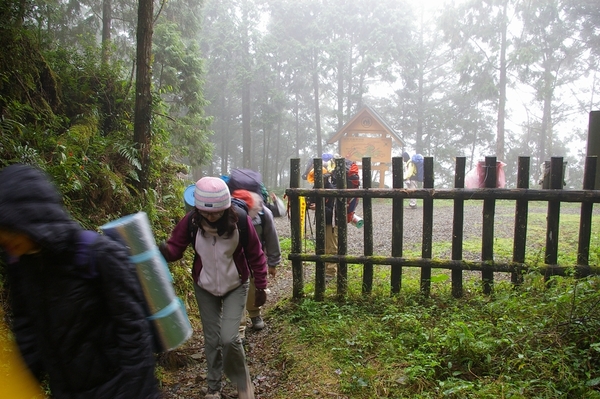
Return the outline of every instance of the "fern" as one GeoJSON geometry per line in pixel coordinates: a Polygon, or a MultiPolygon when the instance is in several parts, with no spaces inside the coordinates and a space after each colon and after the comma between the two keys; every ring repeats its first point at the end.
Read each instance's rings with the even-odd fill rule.
{"type": "Polygon", "coordinates": [[[141,163],[139,160],[139,150],[131,143],[125,143],[115,142],[114,145],[117,152],[125,159],[126,159],[129,164],[134,167],[138,170],[141,170],[141,163]]]}

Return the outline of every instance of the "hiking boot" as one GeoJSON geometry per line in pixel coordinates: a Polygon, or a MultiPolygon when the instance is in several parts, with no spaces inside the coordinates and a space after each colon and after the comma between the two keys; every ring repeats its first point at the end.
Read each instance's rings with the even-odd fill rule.
{"type": "Polygon", "coordinates": [[[251,317],[252,328],[255,330],[262,330],[265,326],[265,324],[260,315],[259,316],[253,317],[251,317]]]}
{"type": "Polygon", "coordinates": [[[205,396],[205,399],[221,399],[221,393],[219,390],[215,390],[209,387],[205,396]]]}

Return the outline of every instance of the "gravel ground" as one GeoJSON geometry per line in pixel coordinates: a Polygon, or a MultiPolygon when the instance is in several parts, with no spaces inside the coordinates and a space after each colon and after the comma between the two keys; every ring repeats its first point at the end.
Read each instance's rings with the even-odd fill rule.
{"type": "MultiPolygon", "coordinates": [[[[256,389],[256,399],[290,396],[284,393],[293,391],[292,381],[286,381],[284,367],[279,352],[280,336],[277,325],[273,325],[269,317],[269,310],[283,299],[290,298],[292,294],[292,275],[289,261],[284,260],[284,264],[280,267],[276,278],[270,280],[268,300],[263,310],[267,327],[261,331],[254,331],[247,329],[245,346],[251,375],[256,389]]],[[[206,372],[201,329],[196,325],[195,332],[189,342],[176,350],[160,356],[159,361],[164,367],[162,392],[165,399],[178,399],[203,398],[206,387],[206,372]]],[[[386,256],[391,255],[391,201],[375,200],[373,204],[374,242],[374,254],[386,256]]],[[[421,204],[415,209],[404,209],[404,249],[420,250],[423,212],[421,204]]],[[[450,241],[452,236],[452,202],[438,206],[437,201],[434,210],[433,242],[450,241]]],[[[482,227],[482,201],[472,201],[465,205],[464,239],[480,238],[482,227]]],[[[494,237],[512,237],[514,229],[514,206],[497,206],[495,216],[494,237]]],[[[363,255],[363,229],[348,226],[349,254],[363,255]]],[[[281,239],[290,238],[290,225],[287,217],[274,219],[281,239]]],[[[234,398],[238,396],[229,384],[224,387],[223,398],[234,398]]],[[[545,204],[530,204],[529,210],[544,213],[547,208],[545,204]]],[[[464,259],[480,259],[480,254],[463,254],[464,259]]],[[[449,259],[450,253],[434,253],[434,257],[449,259]]],[[[572,208],[561,210],[568,213],[579,213],[579,209],[572,208]]],[[[501,278],[510,278],[506,273],[495,273],[501,278]]],[[[361,216],[364,210],[359,206],[356,213],[361,216]]],[[[481,273],[475,272],[472,277],[480,278],[481,273]]],[[[314,222],[314,213],[310,212],[310,220],[314,222]]],[[[197,308],[189,311],[197,314],[197,308]]],[[[311,236],[310,227],[307,234],[311,236]]]]}
{"type": "MultiPolygon", "coordinates": [[[[391,256],[392,230],[392,206],[390,201],[374,200],[372,213],[374,237],[374,255],[391,256]]],[[[421,205],[414,209],[406,207],[404,211],[404,235],[403,239],[404,249],[418,250],[422,242],[423,213],[421,205]]],[[[450,201],[442,206],[434,206],[433,225],[433,242],[451,241],[452,235],[452,215],[453,209],[450,201]]],[[[463,236],[465,240],[480,237],[482,230],[482,201],[465,207],[463,236]]],[[[514,208],[504,207],[496,207],[495,220],[495,235],[499,237],[512,237],[514,229],[514,208]]],[[[355,255],[364,255],[364,228],[358,228],[348,225],[348,254],[355,255]]],[[[286,238],[290,236],[290,227],[288,218],[276,218],[276,226],[281,238],[286,238]]],[[[312,227],[307,227],[307,237],[314,238],[314,212],[309,210],[309,218],[312,223],[312,227]]],[[[356,210],[357,215],[364,215],[361,203],[356,210]]],[[[449,254],[434,254],[434,257],[449,257],[449,254]]]]}

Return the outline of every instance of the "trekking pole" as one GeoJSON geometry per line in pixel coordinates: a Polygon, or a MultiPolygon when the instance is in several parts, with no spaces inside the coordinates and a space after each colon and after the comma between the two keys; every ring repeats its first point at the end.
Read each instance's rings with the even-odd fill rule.
{"type": "Polygon", "coordinates": [[[305,253],[307,249],[307,242],[306,244],[307,236],[307,224],[310,223],[310,217],[308,213],[308,204],[305,204],[305,208],[304,227],[303,235],[304,249],[305,253]],[[307,221],[308,219],[308,223],[307,221]]]}
{"type": "MultiPolygon", "coordinates": [[[[310,216],[308,207],[307,205],[306,215],[308,219],[308,224],[310,227],[311,238],[312,237],[314,237],[313,229],[312,227],[312,223],[310,219],[310,216]]],[[[306,224],[305,227],[306,229],[306,224]]]]}

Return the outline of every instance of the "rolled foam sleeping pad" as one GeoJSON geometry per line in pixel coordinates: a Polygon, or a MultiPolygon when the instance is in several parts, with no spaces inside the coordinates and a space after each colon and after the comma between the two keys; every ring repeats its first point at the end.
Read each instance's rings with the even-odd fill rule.
{"type": "Polygon", "coordinates": [[[152,322],[161,351],[168,351],[174,349],[182,344],[190,338],[193,331],[183,303],[176,295],[173,286],[172,277],[165,260],[157,247],[146,212],[139,212],[110,222],[100,227],[103,233],[125,245],[129,251],[131,261],[136,267],[138,277],[148,306],[149,314],[147,318],[152,322]]]}

